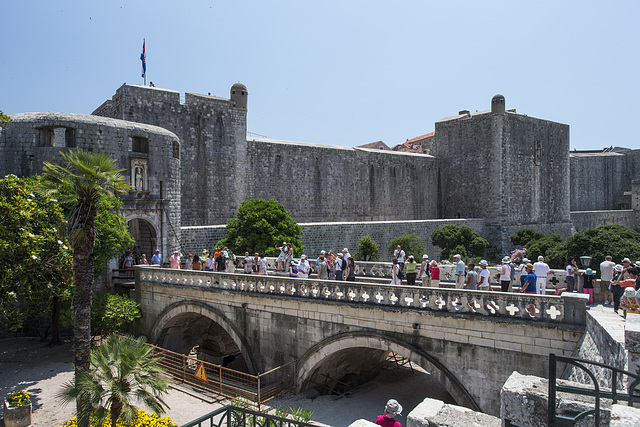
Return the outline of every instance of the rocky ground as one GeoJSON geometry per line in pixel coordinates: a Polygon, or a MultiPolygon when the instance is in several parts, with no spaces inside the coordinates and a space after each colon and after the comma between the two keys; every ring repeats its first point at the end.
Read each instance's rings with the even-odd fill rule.
{"type": "MultiPolygon", "coordinates": [[[[62,384],[71,380],[73,375],[72,357],[72,345],[68,343],[51,348],[38,339],[18,338],[0,341],[0,395],[5,396],[7,392],[17,389],[25,389],[30,393],[33,403],[32,426],[37,427],[52,427],[59,426],[74,416],[74,404],[65,405],[56,396],[62,384]]],[[[397,399],[404,407],[403,415],[407,414],[427,396],[450,401],[450,397],[429,374],[419,369],[412,372],[407,368],[381,371],[376,378],[345,397],[329,396],[318,396],[310,399],[310,393],[298,395],[287,394],[263,405],[262,410],[272,409],[279,405],[284,408],[300,407],[313,412],[313,420],[320,425],[331,426],[347,426],[354,421],[361,418],[372,420],[380,413],[389,397],[397,399]]],[[[227,400],[205,395],[178,384],[169,393],[166,400],[170,407],[168,414],[179,426],[226,404],[227,400]]]]}

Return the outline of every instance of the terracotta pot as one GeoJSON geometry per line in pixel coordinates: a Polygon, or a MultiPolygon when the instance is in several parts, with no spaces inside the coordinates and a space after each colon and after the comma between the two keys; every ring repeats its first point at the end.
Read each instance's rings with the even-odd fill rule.
{"type": "Polygon", "coordinates": [[[15,408],[9,407],[8,401],[4,400],[4,427],[28,427],[31,423],[32,404],[24,406],[15,408]]]}

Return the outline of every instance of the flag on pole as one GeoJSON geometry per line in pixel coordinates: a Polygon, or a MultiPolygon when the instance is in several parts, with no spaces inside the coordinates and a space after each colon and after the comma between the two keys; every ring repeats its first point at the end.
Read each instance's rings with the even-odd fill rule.
{"type": "Polygon", "coordinates": [[[145,45],[145,41],[143,38],[143,46],[142,53],[140,57],[140,59],[142,62],[142,77],[146,79],[146,60],[145,45]]]}

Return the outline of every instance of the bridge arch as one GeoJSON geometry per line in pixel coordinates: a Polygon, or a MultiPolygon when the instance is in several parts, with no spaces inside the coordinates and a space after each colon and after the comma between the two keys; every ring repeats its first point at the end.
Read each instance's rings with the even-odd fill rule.
{"type": "Polygon", "coordinates": [[[437,359],[420,348],[412,344],[384,334],[365,332],[351,332],[336,335],[318,343],[308,350],[298,361],[297,383],[299,391],[305,389],[309,384],[311,377],[325,359],[342,351],[361,348],[382,350],[387,353],[392,352],[430,371],[447,390],[456,401],[458,405],[467,407],[476,411],[482,411],[471,394],[449,369],[437,359]]]}
{"type": "Polygon", "coordinates": [[[214,307],[202,302],[193,300],[184,300],[172,304],[166,307],[157,318],[151,330],[151,341],[162,347],[163,343],[158,341],[166,341],[166,332],[175,325],[183,323],[187,319],[205,318],[211,321],[220,327],[233,341],[237,346],[245,361],[250,373],[257,373],[257,365],[251,347],[242,333],[236,325],[222,312],[214,307]]]}

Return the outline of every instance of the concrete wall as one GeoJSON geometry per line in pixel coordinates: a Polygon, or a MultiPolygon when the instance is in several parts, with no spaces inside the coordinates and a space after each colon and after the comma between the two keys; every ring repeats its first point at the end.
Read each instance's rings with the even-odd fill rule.
{"type": "Polygon", "coordinates": [[[166,253],[177,244],[179,228],[173,234],[169,222],[177,225],[181,223],[180,182],[180,141],[176,135],[159,127],[88,115],[55,113],[24,113],[11,115],[11,122],[0,130],[0,176],[12,173],[19,176],[29,176],[41,173],[44,161],[58,163],[62,160],[60,153],[75,147],[95,152],[109,154],[116,162],[116,166],[123,169],[122,173],[127,183],[135,185],[134,162],[141,162],[146,169],[142,190],[134,189],[121,196],[124,214],[128,219],[141,218],[149,222],[155,229],[161,249],[166,253]],[[134,151],[133,138],[141,138],[147,141],[148,152],[134,151]],[[54,141],[51,137],[57,133],[66,136],[54,141]],[[55,129],[63,129],[60,133],[55,129]]]}

